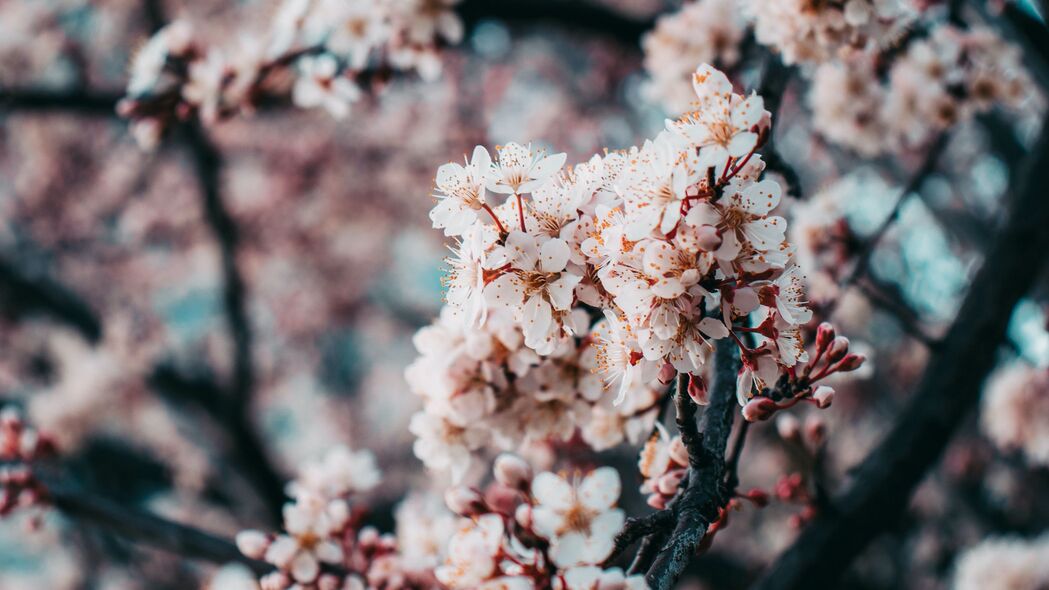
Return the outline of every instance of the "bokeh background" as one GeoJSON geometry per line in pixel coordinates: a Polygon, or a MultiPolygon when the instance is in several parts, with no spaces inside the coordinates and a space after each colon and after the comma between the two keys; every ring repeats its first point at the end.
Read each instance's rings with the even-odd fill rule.
{"type": "MultiPolygon", "coordinates": [[[[238,260],[245,284],[255,384],[243,420],[255,427],[274,475],[290,478],[298,464],[341,442],[377,453],[385,481],[370,497],[375,525],[391,530],[395,507],[408,490],[440,486],[413,455],[407,421],[420,403],[407,389],[402,373],[415,354],[410,337],[439,311],[445,241],[427,218],[434,170],[479,145],[535,141],[580,162],[603,149],[631,146],[661,130],[665,113],[646,95],[640,36],[675,2],[618,0],[595,5],[605,19],[578,19],[571,0],[539,2],[535,17],[524,0],[464,5],[465,40],[443,52],[443,74],[434,82],[398,77],[357,105],[348,119],[276,105],[208,129],[221,161],[214,182],[239,230],[238,260]]],[[[272,512],[258,486],[268,478],[237,449],[244,438],[232,433],[206,399],[234,371],[220,247],[207,222],[202,193],[207,187],[191,145],[173,139],[150,153],[139,148],[112,109],[126,82],[128,61],[156,24],[158,4],[133,0],[3,0],[0,11],[0,401],[21,406],[37,426],[56,435],[80,487],[228,536],[245,527],[273,528],[272,512]]],[[[928,345],[950,322],[1001,214],[1009,180],[1040,122],[1035,112],[1006,119],[995,113],[955,128],[936,169],[918,187],[872,258],[870,278],[842,293],[815,277],[813,303],[834,302],[833,319],[872,360],[862,377],[842,385],[827,422],[826,485],[833,488],[884,432],[924,365],[928,345]]],[[[958,553],[992,534],[1037,534],[1049,521],[1049,474],[989,445],[975,415],[913,501],[908,515],[864,554],[847,583],[862,588],[947,588],[958,553]]],[[[47,512],[41,522],[19,517],[0,521],[0,589],[188,588],[214,575],[214,568],[134,546],[47,512]]],[[[777,126],[778,150],[800,173],[800,197],[786,204],[799,219],[848,218],[851,239],[861,241],[881,224],[923,154],[867,160],[822,141],[812,131],[799,83],[787,90],[777,126]]],[[[794,536],[790,506],[743,512],[684,583],[709,588],[740,588],[794,536]]],[[[264,25],[276,9],[271,1],[165,1],[162,13],[186,18],[214,38],[264,25]]],[[[769,423],[755,429],[742,469],[743,485],[768,487],[807,459],[790,454],[769,423]]],[[[1035,366],[1049,366],[1044,287],[1017,309],[1003,362],[1019,356],[1035,366]]],[[[629,472],[637,449],[623,446],[607,454],[629,472]]],[[[743,67],[736,78],[744,85],[757,80],[757,69],[743,67]]],[[[635,506],[641,502],[628,475],[625,480],[635,506]]]]}

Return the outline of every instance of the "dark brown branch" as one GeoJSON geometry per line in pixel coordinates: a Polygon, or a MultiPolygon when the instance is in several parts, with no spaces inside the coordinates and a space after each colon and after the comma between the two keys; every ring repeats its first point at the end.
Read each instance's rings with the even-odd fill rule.
{"type": "Polygon", "coordinates": [[[98,342],[102,335],[102,326],[95,311],[78,295],[67,287],[42,273],[20,267],[7,258],[0,257],[0,297],[4,310],[16,316],[23,314],[39,314],[48,316],[73,328],[92,343],[98,342]]]}
{"type": "Polygon", "coordinates": [[[145,544],[188,559],[199,559],[220,564],[234,562],[244,564],[257,574],[264,574],[273,570],[273,566],[265,562],[251,559],[240,553],[234,543],[208,532],[167,520],[152,514],[135,510],[109,500],[57,487],[48,487],[48,498],[53,506],[71,518],[117,535],[128,540],[145,544]]]}
{"type": "Polygon", "coordinates": [[[121,92],[76,90],[68,91],[57,91],[37,89],[0,89],[0,111],[38,112],[63,111],[86,115],[116,117],[116,104],[122,96],[121,92]]]}
{"type": "Polygon", "coordinates": [[[1019,299],[1029,290],[1045,266],[1045,253],[1049,248],[1049,205],[1038,179],[1049,166],[1049,126],[1044,126],[1034,155],[1020,181],[1013,183],[1014,200],[1006,224],[993,241],[941,349],[935,351],[919,385],[891,432],[856,470],[851,484],[835,501],[835,515],[820,515],[770,568],[757,587],[763,590],[782,590],[832,586],[858,553],[902,513],[912,492],[940,456],[953,433],[979,399],[980,386],[995,363],[995,350],[1003,343],[1011,313],[1019,299]]]}
{"type": "Polygon", "coordinates": [[[674,530],[661,548],[646,576],[649,586],[654,590],[669,590],[695,555],[699,546],[707,531],[729,499],[724,483],[725,467],[725,454],[734,419],[739,410],[735,395],[736,378],[740,365],[739,355],[734,343],[729,338],[717,342],[715,365],[715,378],[711,386],[710,403],[706,408],[702,417],[701,455],[699,463],[690,465],[688,484],[681,493],[673,509],[677,520],[674,530]]]}
{"type": "Polygon", "coordinates": [[[613,550],[606,563],[615,560],[628,547],[637,541],[654,533],[667,530],[673,525],[674,519],[672,511],[668,509],[659,511],[640,517],[631,517],[627,519],[621,532],[616,536],[613,550]]]}
{"type": "Polygon", "coordinates": [[[885,283],[869,275],[865,280],[859,281],[857,286],[866,298],[876,307],[888,313],[894,317],[906,333],[931,349],[938,347],[940,343],[937,339],[927,333],[917,314],[907,303],[895,285],[885,283]]]}

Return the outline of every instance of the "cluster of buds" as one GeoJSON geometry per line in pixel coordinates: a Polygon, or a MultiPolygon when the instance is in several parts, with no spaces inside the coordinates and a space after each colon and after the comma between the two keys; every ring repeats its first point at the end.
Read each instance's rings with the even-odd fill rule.
{"type": "Polygon", "coordinates": [[[46,490],[35,476],[30,465],[37,460],[46,458],[54,454],[55,449],[50,439],[27,425],[16,410],[6,407],[0,414],[0,516],[4,516],[19,508],[23,508],[37,504],[46,497],[46,490]]]}
{"type": "Polygon", "coordinates": [[[381,81],[397,70],[415,70],[426,80],[438,76],[441,68],[437,53],[440,42],[457,43],[462,35],[462,23],[450,8],[456,0],[429,2],[388,2],[381,0],[286,0],[278,11],[268,34],[245,37],[233,48],[207,48],[187,21],[176,21],[157,32],[133,59],[126,97],[119,103],[117,112],[133,121],[133,133],[143,147],[153,147],[166,129],[174,123],[195,118],[208,125],[239,113],[250,113],[267,100],[290,92],[293,102],[301,108],[322,107],[338,119],[347,116],[351,104],[361,97],[360,83],[368,81],[381,81]]]}
{"type": "Polygon", "coordinates": [[[449,509],[463,517],[458,531],[450,541],[446,562],[435,570],[436,579],[452,590],[507,588],[517,590],[552,588],[556,590],[633,590],[647,588],[641,576],[626,576],[620,568],[603,569],[601,565],[612,554],[615,538],[626,520],[623,511],[615,507],[620,491],[619,475],[613,468],[603,467],[586,474],[576,473],[570,476],[546,472],[533,476],[529,465],[517,456],[504,454],[497,458],[494,467],[495,482],[483,491],[465,487],[451,488],[446,497],[449,509]]]}
{"type": "Polygon", "coordinates": [[[688,452],[679,435],[671,437],[659,423],[641,451],[638,465],[640,473],[644,479],[640,491],[647,496],[647,503],[655,509],[664,509],[677,492],[688,471],[689,463],[688,452]]]}
{"type": "MultiPolygon", "coordinates": [[[[792,407],[801,402],[810,403],[821,409],[829,407],[834,397],[834,389],[828,385],[818,383],[834,374],[855,371],[866,361],[865,355],[849,352],[849,340],[843,336],[837,336],[834,327],[824,321],[817,329],[815,348],[810,361],[782,375],[773,388],[768,388],[745,403],[742,414],[749,421],[766,420],[778,411],[792,407]]],[[[740,371],[741,379],[745,372],[759,365],[760,361],[753,350],[744,354],[744,366],[740,371]]],[[[761,334],[767,328],[763,325],[755,329],[761,334]]]]}

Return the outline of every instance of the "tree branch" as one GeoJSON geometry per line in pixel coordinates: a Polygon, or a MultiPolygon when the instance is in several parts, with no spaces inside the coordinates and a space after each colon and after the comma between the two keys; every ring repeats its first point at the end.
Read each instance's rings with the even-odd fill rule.
{"type": "Polygon", "coordinates": [[[701,463],[691,464],[687,487],[681,493],[673,509],[677,520],[674,530],[657,555],[646,576],[649,586],[654,590],[669,590],[694,556],[711,523],[717,519],[719,511],[728,501],[727,490],[724,484],[726,448],[734,419],[739,410],[735,394],[736,378],[740,365],[739,356],[734,343],[728,338],[717,342],[715,365],[715,378],[711,388],[710,402],[702,416],[701,463]]]}
{"type": "Polygon", "coordinates": [[[48,499],[53,506],[68,516],[79,521],[116,534],[128,540],[143,543],[187,559],[200,559],[219,564],[234,562],[244,564],[258,574],[264,574],[274,570],[273,566],[265,562],[251,559],[241,554],[234,543],[208,532],[161,518],[153,514],[137,511],[103,498],[77,492],[59,487],[48,487],[48,499]]]}
{"type": "Polygon", "coordinates": [[[102,326],[94,310],[77,294],[62,284],[42,273],[21,268],[5,257],[0,257],[0,294],[3,298],[4,307],[16,315],[24,313],[36,313],[49,316],[75,329],[91,343],[97,343],[102,337],[102,326]]]}
{"type": "Polygon", "coordinates": [[[1019,180],[1011,186],[1015,196],[1006,224],[996,236],[940,349],[935,352],[911,401],[889,434],[856,470],[851,486],[835,500],[835,515],[820,515],[766,573],[756,588],[763,590],[781,590],[832,586],[860,551],[900,515],[914,489],[937,460],[958,426],[978,400],[982,383],[995,363],[994,351],[1003,341],[1014,306],[1033,284],[1045,265],[1045,253],[1049,247],[1049,204],[1037,179],[1049,166],[1049,125],[1043,126],[1034,157],[1019,180]]]}

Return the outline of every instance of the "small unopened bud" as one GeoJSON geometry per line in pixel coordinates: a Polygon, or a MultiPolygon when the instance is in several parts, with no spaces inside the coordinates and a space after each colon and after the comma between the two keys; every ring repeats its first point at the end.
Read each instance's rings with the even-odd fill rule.
{"type": "Polygon", "coordinates": [[[818,416],[811,415],[806,418],[804,428],[805,437],[810,444],[816,448],[820,447],[826,439],[826,426],[824,420],[818,416]]]}
{"type": "Polygon", "coordinates": [[[832,387],[821,385],[813,392],[812,397],[818,407],[822,409],[830,406],[832,402],[835,393],[832,387]]]}
{"type": "Polygon", "coordinates": [[[689,374],[687,390],[689,395],[694,402],[699,405],[707,405],[709,402],[707,388],[702,378],[689,374]]]}
{"type": "Polygon", "coordinates": [[[749,422],[762,421],[768,419],[776,410],[778,406],[773,400],[763,397],[756,397],[748,402],[743,408],[742,413],[745,419],[749,422]]]}
{"type": "Polygon", "coordinates": [[[855,370],[861,367],[866,360],[865,355],[853,353],[847,355],[838,366],[838,371],[847,372],[855,370]]]}
{"type": "Polygon", "coordinates": [[[235,542],[238,549],[244,556],[257,560],[262,559],[270,543],[269,538],[262,532],[255,530],[245,530],[238,533],[235,538],[235,542]]]}
{"type": "Polygon", "coordinates": [[[659,493],[666,496],[670,496],[676,493],[681,482],[686,472],[683,470],[676,470],[665,474],[657,480],[656,488],[659,493]]]}
{"type": "Polygon", "coordinates": [[[670,363],[665,363],[661,368],[657,378],[661,383],[666,384],[672,383],[677,374],[677,369],[670,363]]]}
{"type": "Polygon", "coordinates": [[[716,227],[709,225],[702,225],[697,229],[698,244],[699,248],[704,251],[711,252],[719,248],[722,242],[722,238],[718,233],[716,227]]]}
{"type": "Polygon", "coordinates": [[[282,572],[277,571],[263,576],[260,580],[260,586],[261,590],[283,590],[292,584],[290,578],[282,572]]]}
{"type": "Polygon", "coordinates": [[[532,470],[530,465],[523,459],[515,455],[508,453],[502,453],[495,459],[493,470],[495,479],[500,483],[508,487],[521,490],[527,489],[530,484],[532,477],[532,470]]]}
{"type": "Polygon", "coordinates": [[[340,581],[338,577],[332,574],[324,573],[319,576],[316,582],[316,586],[317,590],[338,590],[340,585],[340,581]]]}
{"type": "Polygon", "coordinates": [[[832,324],[828,322],[822,322],[818,327],[816,337],[816,344],[817,350],[823,350],[836,338],[836,331],[832,324]]]}
{"type": "Polygon", "coordinates": [[[667,501],[666,497],[659,494],[652,494],[646,499],[646,503],[651,507],[657,510],[662,510],[666,508],[667,501]]]}
{"type": "Polygon", "coordinates": [[[800,424],[798,419],[793,414],[785,413],[777,417],[775,425],[780,438],[786,441],[798,441],[800,434],[800,424]]]}
{"type": "Polygon", "coordinates": [[[768,505],[770,500],[769,495],[766,491],[759,488],[753,488],[744,494],[744,497],[748,499],[756,505],[760,507],[764,507],[768,505]]]}
{"type": "Polygon", "coordinates": [[[675,436],[669,444],[668,452],[672,461],[681,466],[689,466],[689,458],[688,451],[680,437],[681,436],[675,436]]]}
{"type": "Polygon", "coordinates": [[[445,494],[445,501],[448,507],[452,512],[461,516],[472,516],[480,514],[486,511],[485,503],[482,496],[478,491],[468,487],[462,486],[455,486],[447,490],[445,494]]]}
{"type": "Polygon", "coordinates": [[[529,504],[523,503],[516,508],[514,516],[516,521],[522,528],[531,529],[533,522],[533,513],[532,508],[529,504]]]}
{"type": "Polygon", "coordinates": [[[828,362],[835,363],[842,359],[848,353],[849,345],[849,340],[843,336],[835,337],[829,348],[828,355],[828,362]]]}

